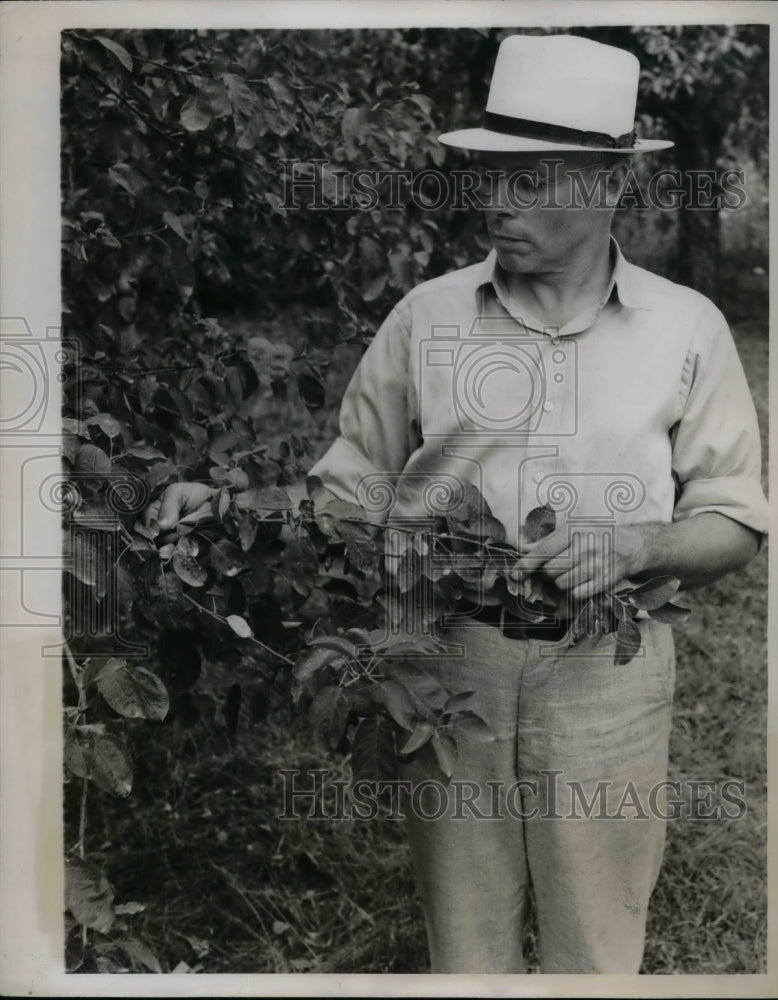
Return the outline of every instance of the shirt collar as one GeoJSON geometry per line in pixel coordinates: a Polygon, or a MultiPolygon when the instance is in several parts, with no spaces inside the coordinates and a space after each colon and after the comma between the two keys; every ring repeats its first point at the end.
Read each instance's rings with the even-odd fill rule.
{"type": "MultiPolygon", "coordinates": [[[[611,235],[610,242],[613,268],[603,302],[607,302],[615,289],[617,299],[622,306],[633,309],[651,309],[653,305],[642,292],[641,269],[626,260],[616,239],[611,235]]],[[[477,290],[490,283],[497,291],[505,285],[501,280],[501,269],[498,262],[496,249],[492,249],[484,260],[478,265],[477,280],[477,290]]]]}

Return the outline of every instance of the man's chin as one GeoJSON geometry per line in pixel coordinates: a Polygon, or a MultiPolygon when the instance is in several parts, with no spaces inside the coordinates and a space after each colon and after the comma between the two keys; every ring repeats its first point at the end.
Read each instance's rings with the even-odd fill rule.
{"type": "Polygon", "coordinates": [[[517,273],[527,273],[535,270],[538,263],[537,252],[531,244],[522,242],[510,247],[504,244],[495,244],[498,262],[504,271],[517,273]]]}

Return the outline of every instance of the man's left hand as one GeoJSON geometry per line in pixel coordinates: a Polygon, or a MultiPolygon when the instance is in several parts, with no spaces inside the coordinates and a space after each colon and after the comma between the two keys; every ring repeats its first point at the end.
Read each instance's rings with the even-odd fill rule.
{"type": "Polygon", "coordinates": [[[644,557],[646,546],[645,530],[639,525],[618,526],[612,532],[594,527],[573,528],[568,524],[563,524],[539,541],[526,545],[524,554],[509,573],[512,578],[518,581],[532,571],[538,571],[553,582],[573,600],[585,600],[599,593],[611,589],[645,569],[644,557]]]}

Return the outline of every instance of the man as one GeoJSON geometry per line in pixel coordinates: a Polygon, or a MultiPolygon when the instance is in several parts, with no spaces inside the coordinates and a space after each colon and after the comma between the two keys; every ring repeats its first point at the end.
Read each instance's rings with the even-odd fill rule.
{"type": "MultiPolygon", "coordinates": [[[[343,398],[340,436],[312,470],[333,493],[367,504],[368,485],[382,478],[395,490],[394,516],[424,515],[433,485],[475,483],[523,556],[513,571],[516,579],[536,570],[553,580],[564,598],[556,628],[503,627],[489,610],[487,594],[471,594],[472,621],[444,632],[465,654],[424,664],[453,690],[474,690],[496,739],[485,744],[462,734],[454,778],[471,789],[470,806],[433,818],[421,808],[408,813],[409,838],[426,917],[433,972],[522,972],[521,939],[530,885],[537,911],[542,972],[638,972],[642,954],[647,907],[665,843],[660,790],[666,773],[675,662],[670,626],[641,619],[641,653],[625,666],[613,667],[613,637],[568,647],[569,615],[590,596],[654,576],[672,574],[689,588],[743,566],[758,551],[767,523],[755,412],[726,321],[708,299],[627,263],[609,233],[613,212],[630,156],[671,145],[633,137],[639,65],[632,54],[574,36],[507,38],[499,48],[483,127],[444,135],[441,142],[476,152],[494,189],[484,214],[494,248],[485,261],[422,284],[398,303],[370,344],[343,398]],[[557,529],[535,544],[522,544],[520,528],[530,508],[546,503],[558,510],[557,529]]],[[[178,487],[166,495],[159,519],[168,523],[206,498],[205,487],[178,487]]],[[[436,772],[426,747],[404,767],[403,778],[418,786],[436,772]]]]}

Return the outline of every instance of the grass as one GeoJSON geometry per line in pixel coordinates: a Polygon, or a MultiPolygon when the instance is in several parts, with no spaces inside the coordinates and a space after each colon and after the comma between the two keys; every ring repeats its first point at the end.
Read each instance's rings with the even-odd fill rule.
{"type": "MultiPolygon", "coordinates": [[[[91,793],[87,850],[105,865],[119,902],[140,901],[146,909],[122,918],[127,935],[151,946],[164,971],[252,973],[265,972],[409,973],[428,969],[422,911],[416,895],[401,823],[385,818],[369,822],[279,819],[283,803],[280,769],[332,766],[332,777],[348,778],[347,766],[322,761],[308,741],[279,711],[258,727],[242,718],[234,745],[216,728],[145,727],[138,749],[136,792],[121,802],[91,793]]],[[[671,778],[717,781],[729,778],[745,781],[746,814],[736,821],[670,821],[665,859],[650,910],[643,972],[666,974],[763,973],[766,961],[765,650],[767,553],[763,551],[746,569],[686,598],[694,613],[689,623],[676,630],[678,672],[671,754],[671,778]]],[[[765,324],[750,318],[734,330],[764,430],[767,426],[767,340],[765,324]]],[[[81,971],[145,971],[137,960],[103,942],[103,954],[93,954],[81,971]]],[[[332,412],[316,420],[298,415],[295,430],[309,435],[317,454],[335,431],[332,412]]],[[[211,669],[211,687],[221,698],[232,680],[211,669]]],[[[336,398],[346,378],[344,365],[331,375],[336,398]]],[[[69,831],[73,830],[75,796],[67,795],[69,831]]],[[[530,956],[534,951],[534,927],[525,936],[530,956]]],[[[77,954],[77,931],[72,931],[71,954],[77,954]]],[[[274,425],[290,431],[288,415],[274,425]]]]}

